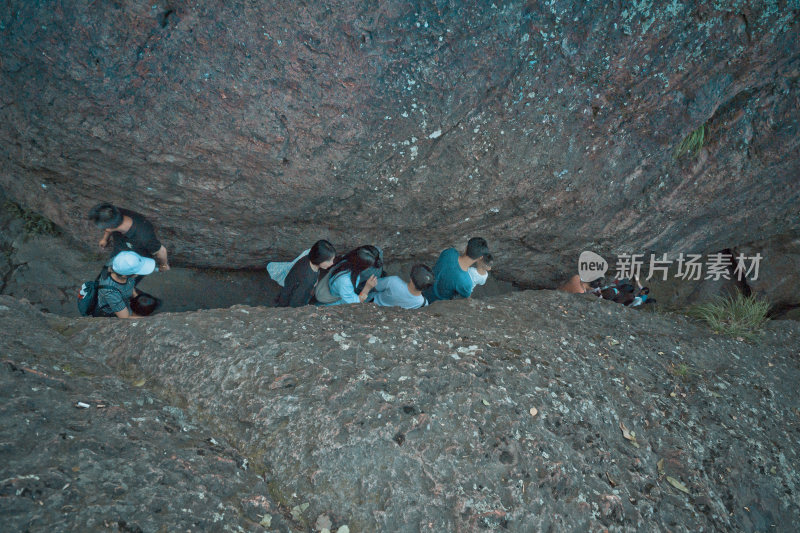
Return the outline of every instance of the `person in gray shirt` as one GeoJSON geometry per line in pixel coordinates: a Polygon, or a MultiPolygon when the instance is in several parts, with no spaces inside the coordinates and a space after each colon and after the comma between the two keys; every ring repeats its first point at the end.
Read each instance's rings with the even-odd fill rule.
{"type": "Polygon", "coordinates": [[[147,275],[156,270],[156,264],[154,259],[143,257],[133,251],[123,251],[114,256],[109,267],[101,275],[98,282],[97,304],[93,316],[100,317],[139,318],[130,308],[131,299],[137,297],[138,293],[135,287],[136,277],[147,275]]]}
{"type": "Polygon", "coordinates": [[[406,309],[416,309],[428,305],[427,299],[422,295],[422,291],[432,286],[435,278],[431,269],[424,264],[417,264],[412,267],[410,281],[406,282],[397,276],[391,276],[379,278],[369,301],[373,302],[380,306],[392,307],[396,306],[406,309]]]}

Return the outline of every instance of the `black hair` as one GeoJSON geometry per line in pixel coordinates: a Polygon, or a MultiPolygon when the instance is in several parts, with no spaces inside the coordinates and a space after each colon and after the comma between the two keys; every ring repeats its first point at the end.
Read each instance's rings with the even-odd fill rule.
{"type": "Polygon", "coordinates": [[[337,259],[336,264],[330,269],[331,280],[335,274],[345,271],[350,271],[351,280],[355,288],[359,274],[368,268],[373,267],[380,269],[384,266],[380,256],[380,252],[377,247],[370,245],[366,245],[357,248],[351,251],[344,256],[337,259]]]}
{"type": "Polygon", "coordinates": [[[489,254],[488,244],[485,239],[478,237],[472,237],[468,242],[466,250],[466,255],[471,259],[478,259],[488,254],[489,254]]]}
{"type": "Polygon", "coordinates": [[[612,300],[617,296],[618,292],[614,287],[610,287],[603,289],[601,292],[601,296],[603,299],[612,300]]]}
{"type": "Polygon", "coordinates": [[[493,261],[493,255],[490,253],[488,253],[484,255],[482,260],[485,265],[490,266],[492,265],[493,261]]]}
{"type": "Polygon", "coordinates": [[[315,265],[319,265],[335,257],[336,253],[334,246],[328,240],[319,240],[311,247],[308,258],[311,263],[315,265]]]}
{"type": "Polygon", "coordinates": [[[605,283],[605,278],[601,277],[589,283],[589,286],[594,289],[601,288],[605,283]]]}
{"type": "Polygon", "coordinates": [[[423,264],[415,264],[411,270],[411,280],[417,290],[423,291],[431,287],[434,283],[435,277],[431,269],[427,266],[423,264]]]}
{"type": "Polygon", "coordinates": [[[88,217],[95,225],[101,229],[108,229],[115,228],[121,225],[123,220],[123,217],[118,208],[112,204],[105,202],[93,206],[89,212],[88,217]]]}

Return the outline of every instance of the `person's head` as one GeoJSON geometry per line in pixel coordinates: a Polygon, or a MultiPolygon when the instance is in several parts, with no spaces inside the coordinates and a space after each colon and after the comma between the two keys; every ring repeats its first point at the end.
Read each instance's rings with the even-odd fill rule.
{"type": "Polygon", "coordinates": [[[374,246],[370,245],[366,245],[357,248],[346,254],[336,265],[331,272],[335,273],[346,270],[351,272],[351,279],[355,287],[358,276],[368,268],[374,267],[379,269],[384,266],[381,259],[379,250],[374,246]]]}
{"type": "Polygon", "coordinates": [[[616,296],[617,292],[614,288],[606,288],[601,291],[601,296],[603,299],[612,300],[616,296]]]}
{"type": "Polygon", "coordinates": [[[435,277],[431,269],[427,266],[423,264],[415,264],[411,270],[411,281],[416,289],[419,291],[423,291],[431,287],[435,281],[435,277]]]}
{"type": "Polygon", "coordinates": [[[605,288],[605,278],[603,277],[594,280],[590,282],[585,281],[579,274],[574,277],[577,278],[580,284],[580,286],[583,292],[591,292],[597,294],[601,294],[601,290],[605,288]]]}
{"type": "Polygon", "coordinates": [[[600,288],[604,286],[605,284],[605,277],[601,277],[597,279],[588,283],[589,287],[593,289],[600,288]]]}
{"type": "Polygon", "coordinates": [[[485,239],[478,237],[473,237],[468,241],[466,251],[466,255],[471,259],[476,260],[489,254],[489,250],[488,245],[485,239]]]}
{"type": "Polygon", "coordinates": [[[491,253],[487,253],[487,254],[481,257],[478,261],[479,266],[486,270],[491,270],[493,261],[493,256],[491,253]]]}
{"type": "Polygon", "coordinates": [[[124,251],[117,254],[112,260],[111,267],[111,271],[122,277],[126,277],[134,275],[147,275],[152,273],[156,268],[155,260],[151,258],[145,258],[134,252],[130,251],[124,251]]]}
{"type": "Polygon", "coordinates": [[[95,206],[90,209],[88,217],[99,229],[108,229],[115,228],[121,225],[123,220],[123,217],[118,208],[111,204],[106,202],[95,205],[95,206]]]}
{"type": "Polygon", "coordinates": [[[353,251],[352,259],[351,263],[359,273],[364,270],[371,267],[382,268],[383,264],[380,256],[380,252],[377,247],[370,245],[366,245],[360,247],[353,251]]]}
{"type": "Polygon", "coordinates": [[[311,263],[324,270],[329,268],[333,265],[336,254],[334,246],[328,240],[319,240],[311,247],[309,254],[309,260],[311,263]]]}

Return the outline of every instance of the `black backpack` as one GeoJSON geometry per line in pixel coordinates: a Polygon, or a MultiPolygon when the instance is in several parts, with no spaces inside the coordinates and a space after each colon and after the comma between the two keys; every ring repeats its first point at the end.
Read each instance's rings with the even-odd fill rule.
{"type": "Polygon", "coordinates": [[[99,275],[98,278],[92,281],[84,282],[80,287],[77,299],[77,304],[79,312],[82,316],[92,316],[97,306],[98,298],[98,293],[99,275]]]}
{"type": "Polygon", "coordinates": [[[103,272],[101,272],[95,280],[84,282],[81,286],[77,298],[77,305],[79,313],[83,316],[94,316],[97,306],[98,301],[99,281],[103,272]]]}

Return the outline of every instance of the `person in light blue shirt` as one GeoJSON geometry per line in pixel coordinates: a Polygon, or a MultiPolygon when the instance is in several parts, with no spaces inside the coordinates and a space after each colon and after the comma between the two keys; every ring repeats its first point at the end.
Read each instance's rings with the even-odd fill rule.
{"type": "Polygon", "coordinates": [[[483,257],[490,254],[487,243],[484,238],[474,237],[469,240],[465,252],[461,254],[454,248],[449,248],[441,252],[434,268],[435,281],[432,287],[422,293],[431,303],[438,300],[450,300],[458,297],[469,298],[472,292],[474,285],[468,271],[470,267],[483,257]]]}
{"type": "Polygon", "coordinates": [[[378,279],[375,273],[381,273],[383,265],[380,252],[375,246],[362,246],[350,252],[336,263],[320,283],[327,283],[327,287],[317,287],[317,297],[319,302],[325,305],[334,305],[360,303],[365,302],[372,289],[376,286],[378,279]]]}
{"type": "Polygon", "coordinates": [[[422,264],[415,264],[411,270],[411,279],[407,283],[397,276],[389,276],[378,279],[375,289],[368,299],[380,306],[392,307],[396,306],[406,309],[416,309],[428,305],[427,299],[421,293],[433,285],[434,275],[430,268],[422,264]]]}

